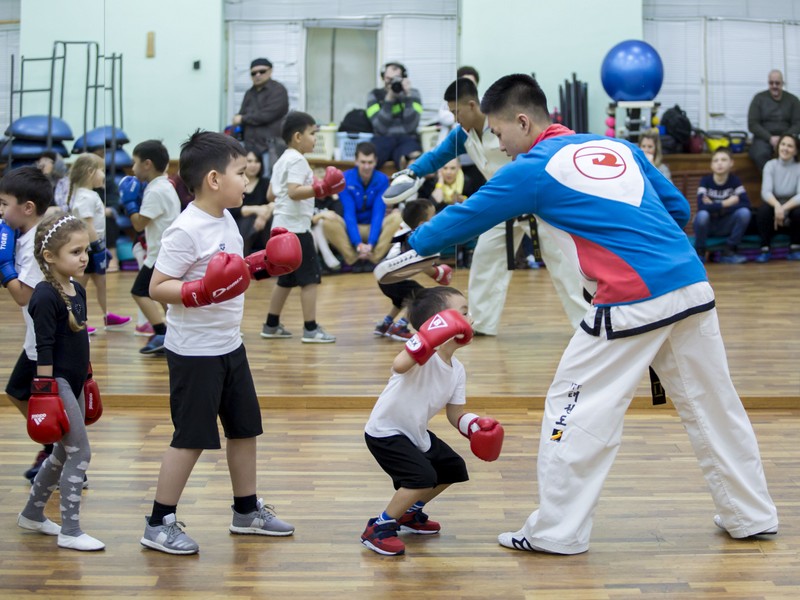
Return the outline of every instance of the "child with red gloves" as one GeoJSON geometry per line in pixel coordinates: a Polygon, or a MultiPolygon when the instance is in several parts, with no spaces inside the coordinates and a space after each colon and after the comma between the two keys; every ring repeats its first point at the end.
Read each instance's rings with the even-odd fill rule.
{"type": "Polygon", "coordinates": [[[288,537],[295,527],[279,519],[257,495],[256,482],[257,449],[256,438],[263,432],[259,404],[240,331],[245,292],[253,279],[286,274],[297,268],[302,259],[298,237],[284,230],[274,229],[265,249],[243,258],[243,240],[235,220],[227,209],[241,205],[247,180],[245,151],[237,140],[219,133],[197,131],[183,144],[180,156],[180,175],[196,197],[165,231],[149,288],[151,299],[168,305],[165,347],[170,383],[170,411],[175,430],[161,465],[152,512],[147,520],[140,544],[165,553],[183,555],[198,553],[199,545],[185,533],[176,517],[178,503],[191,473],[203,450],[221,448],[217,419],[222,423],[233,498],[230,533],[288,537]]]}
{"type": "MultiPolygon", "coordinates": [[[[405,342],[413,336],[408,327],[409,320],[404,316],[397,318],[405,310],[405,306],[424,287],[413,279],[410,278],[391,283],[384,283],[378,282],[379,289],[392,303],[392,307],[383,319],[377,323],[373,333],[377,336],[385,336],[397,341],[405,342]]],[[[428,199],[423,198],[406,201],[402,214],[403,222],[394,239],[394,243],[386,257],[393,258],[409,248],[404,242],[408,235],[421,224],[430,220],[435,214],[434,204],[428,199]]],[[[453,274],[452,268],[446,264],[435,264],[426,268],[423,272],[439,284],[445,286],[449,285],[453,274]]]]}
{"type": "Polygon", "coordinates": [[[469,480],[465,461],[453,449],[427,429],[428,421],[445,406],[449,422],[469,439],[473,453],[483,460],[493,461],[499,456],[503,439],[503,428],[496,420],[465,412],[465,369],[453,355],[458,348],[471,342],[473,335],[465,297],[457,290],[448,286],[421,290],[408,308],[409,319],[417,331],[393,362],[391,378],[378,400],[365,427],[366,445],[380,466],[391,477],[396,491],[386,508],[379,516],[370,519],[361,537],[364,546],[382,555],[405,554],[405,546],[398,536],[398,531],[427,535],[439,533],[441,526],[422,511],[423,507],[452,484],[469,480]]]}

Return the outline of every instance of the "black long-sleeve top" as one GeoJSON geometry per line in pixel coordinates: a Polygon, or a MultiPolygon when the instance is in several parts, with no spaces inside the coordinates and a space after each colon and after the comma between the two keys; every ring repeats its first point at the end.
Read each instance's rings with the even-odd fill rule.
{"type": "MultiPolygon", "coordinates": [[[[35,288],[27,308],[33,320],[36,337],[37,356],[37,366],[53,366],[53,377],[62,377],[68,382],[77,399],[80,395],[87,376],[90,353],[88,333],[86,328],[76,332],[69,328],[67,308],[61,296],[49,282],[41,281],[35,288]]],[[[78,283],[73,282],[77,294],[68,297],[72,306],[72,311],[79,323],[85,323],[87,316],[86,290],[78,283]]]]}

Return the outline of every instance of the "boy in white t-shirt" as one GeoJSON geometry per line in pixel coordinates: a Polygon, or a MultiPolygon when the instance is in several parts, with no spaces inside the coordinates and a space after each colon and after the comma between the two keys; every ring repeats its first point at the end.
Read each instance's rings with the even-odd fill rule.
{"type": "Polygon", "coordinates": [[[408,307],[408,318],[418,332],[406,343],[406,348],[394,359],[391,378],[378,400],[365,427],[366,445],[380,466],[392,479],[396,491],[386,508],[378,517],[370,519],[361,537],[362,544],[383,556],[404,554],[406,548],[396,533],[403,531],[424,535],[439,533],[440,524],[429,519],[421,508],[452,484],[469,480],[465,462],[450,446],[426,429],[430,419],[444,407],[451,424],[470,440],[472,451],[482,460],[493,461],[499,456],[503,439],[503,428],[496,420],[465,412],[465,367],[452,355],[459,347],[470,343],[473,333],[466,300],[461,292],[451,287],[439,287],[420,290],[408,307]]]}
{"type": "MultiPolygon", "coordinates": [[[[21,307],[26,329],[23,349],[14,367],[5,389],[9,401],[26,417],[32,382],[36,374],[37,351],[34,324],[27,309],[33,290],[43,277],[34,255],[34,240],[37,228],[53,199],[53,188],[48,178],[37,167],[31,166],[10,170],[0,181],[0,263],[0,280],[16,303],[21,307]]],[[[47,456],[52,453],[53,444],[43,446],[31,468],[23,474],[26,478],[32,481],[47,456]]]]}
{"type": "Polygon", "coordinates": [[[322,198],[342,191],[346,185],[342,171],[331,166],[327,167],[325,177],[320,180],[314,178],[312,169],[303,155],[312,152],[315,146],[317,126],[314,118],[304,112],[294,111],[287,115],[282,128],[282,136],[288,147],[274,165],[268,193],[268,201],[275,201],[272,229],[283,228],[298,235],[302,248],[303,256],[302,264],[295,272],[280,277],[273,290],[266,320],[260,335],[265,338],[287,338],[293,336],[280,322],[280,314],[292,289],[299,286],[301,290],[301,302],[304,321],[302,343],[333,343],[337,338],[324,330],[316,321],[316,304],[317,288],[321,280],[321,268],[311,229],[315,198],[322,198]]]}
{"type": "Polygon", "coordinates": [[[141,354],[163,354],[166,329],[164,307],[149,297],[149,286],[160,248],[163,234],[181,212],[180,200],[174,187],[165,173],[169,162],[169,154],[163,143],[157,140],[148,140],[138,144],[133,151],[133,177],[127,176],[120,181],[120,202],[133,227],[137,232],[144,231],[147,249],[147,254],[131,289],[131,295],[153,328],[154,333],[140,350],[141,354]]]}
{"type": "Polygon", "coordinates": [[[242,259],[243,241],[235,221],[227,209],[241,205],[247,180],[245,151],[236,139],[217,133],[197,131],[183,144],[180,156],[180,176],[196,197],[164,233],[149,289],[152,300],[168,304],[165,346],[170,382],[170,409],[175,432],[161,465],[153,509],[140,542],[146,547],[172,554],[195,554],[200,547],[184,532],[176,518],[177,505],[189,477],[203,450],[220,448],[217,418],[221,421],[227,439],[226,452],[233,493],[231,533],[279,536],[291,536],[295,527],[279,519],[256,495],[256,437],[262,433],[260,408],[240,331],[245,292],[252,278],[288,273],[300,264],[300,245],[293,233],[274,231],[265,249],[242,259]]]}

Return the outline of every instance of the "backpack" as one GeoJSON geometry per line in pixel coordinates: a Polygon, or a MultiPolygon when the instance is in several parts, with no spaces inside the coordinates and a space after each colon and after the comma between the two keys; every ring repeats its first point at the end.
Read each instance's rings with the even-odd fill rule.
{"type": "Polygon", "coordinates": [[[366,114],[365,109],[353,109],[346,114],[339,127],[338,131],[352,133],[372,133],[373,131],[372,124],[366,114]]]}
{"type": "Polygon", "coordinates": [[[666,110],[661,118],[660,124],[664,127],[666,133],[674,139],[678,149],[685,150],[690,139],[693,129],[690,121],[685,112],[677,104],[672,108],[666,110]]]}

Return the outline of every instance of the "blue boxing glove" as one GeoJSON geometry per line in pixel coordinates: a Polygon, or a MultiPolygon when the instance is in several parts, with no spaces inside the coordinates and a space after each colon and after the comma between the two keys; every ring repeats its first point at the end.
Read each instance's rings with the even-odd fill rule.
{"type": "Polygon", "coordinates": [[[9,226],[4,221],[0,221],[0,280],[3,286],[7,286],[8,283],[18,277],[15,266],[15,247],[17,232],[9,226]]]}
{"type": "Polygon", "coordinates": [[[144,186],[135,176],[125,176],[120,181],[118,186],[120,197],[120,203],[126,215],[129,216],[139,212],[143,196],[144,186]]]}
{"type": "Polygon", "coordinates": [[[104,240],[98,240],[90,242],[89,258],[92,263],[94,273],[100,275],[104,275],[106,272],[108,257],[104,240]]]}

